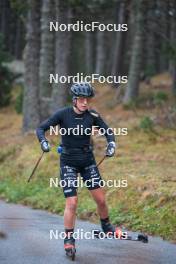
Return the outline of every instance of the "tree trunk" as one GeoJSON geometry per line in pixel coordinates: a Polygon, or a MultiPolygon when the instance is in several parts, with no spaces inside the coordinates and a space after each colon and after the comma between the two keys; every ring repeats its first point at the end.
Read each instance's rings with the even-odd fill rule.
{"type": "MultiPolygon", "coordinates": [[[[0,6],[1,10],[1,21],[0,26],[1,24],[1,30],[0,30],[2,34],[3,38],[3,42],[5,46],[6,50],[8,50],[10,42],[9,44],[9,32],[10,16],[10,5],[9,0],[1,0],[0,6]]],[[[13,45],[13,43],[10,44],[13,45]]]]}
{"type": "Polygon", "coordinates": [[[158,30],[159,34],[158,35],[157,40],[159,44],[158,60],[159,64],[159,71],[162,72],[168,70],[168,60],[166,54],[167,45],[166,47],[167,42],[166,40],[168,37],[168,5],[167,1],[163,0],[157,0],[157,8],[159,13],[158,20],[159,21],[158,26],[158,30]]]}
{"type": "Polygon", "coordinates": [[[173,80],[172,89],[172,93],[175,98],[176,96],[176,62],[174,66],[173,64],[174,67],[173,68],[172,74],[173,80]]]}
{"type": "Polygon", "coordinates": [[[27,25],[26,45],[25,50],[25,88],[24,92],[23,111],[23,132],[27,132],[36,128],[40,122],[39,107],[39,63],[40,41],[40,1],[30,0],[29,3],[29,7],[27,25]]]}
{"type": "Polygon", "coordinates": [[[39,72],[40,84],[40,110],[41,120],[45,119],[49,116],[50,102],[49,98],[51,97],[52,91],[52,84],[49,83],[49,75],[50,73],[54,73],[54,31],[50,32],[49,29],[49,25],[50,21],[54,21],[55,19],[54,15],[55,5],[54,0],[45,0],[42,5],[41,24],[41,40],[40,61],[40,68],[39,72]]]}
{"type": "Polygon", "coordinates": [[[86,32],[84,33],[85,41],[85,58],[86,70],[86,74],[92,74],[93,72],[93,44],[94,38],[93,40],[94,35],[93,37],[93,32],[86,32]]]}
{"type": "Polygon", "coordinates": [[[21,59],[22,55],[23,40],[22,35],[23,37],[22,27],[23,27],[21,19],[18,16],[17,20],[16,33],[14,44],[15,42],[15,58],[17,59],[21,59]]]}
{"type": "MultiPolygon", "coordinates": [[[[65,76],[67,77],[69,73],[69,65],[70,45],[70,41],[71,33],[68,31],[59,31],[57,32],[56,33],[56,37],[55,58],[55,72],[59,77],[61,76],[65,76]]],[[[64,83],[54,83],[53,86],[52,95],[52,99],[51,112],[55,111],[59,108],[64,106],[67,100],[68,92],[68,85],[70,84],[64,83]]],[[[59,22],[61,25],[62,23],[66,24],[70,23],[71,11],[70,7],[68,5],[68,1],[56,0],[56,21],[60,21],[59,22]]]]}
{"type": "Polygon", "coordinates": [[[140,1],[135,0],[138,5],[138,10],[136,20],[136,29],[132,50],[132,55],[131,59],[130,64],[129,74],[127,87],[124,99],[124,103],[128,103],[132,100],[135,100],[138,96],[139,91],[139,87],[140,75],[142,67],[143,39],[144,17],[144,15],[146,11],[146,0],[138,0],[140,1]]]}
{"type": "Polygon", "coordinates": [[[150,34],[147,34],[146,39],[146,43],[147,43],[145,47],[147,51],[146,54],[146,67],[145,71],[146,73],[149,77],[155,74],[156,74],[156,65],[157,67],[156,60],[157,60],[156,55],[156,46],[155,44],[157,40],[156,37],[157,27],[157,23],[155,15],[156,9],[156,0],[154,0],[148,2],[148,8],[147,25],[147,29],[150,34]]]}
{"type": "MultiPolygon", "coordinates": [[[[111,74],[114,76],[118,76],[120,74],[120,70],[122,63],[122,46],[124,34],[126,34],[127,33],[123,32],[119,31],[121,32],[116,32],[116,38],[113,53],[113,58],[111,74]]],[[[125,17],[126,19],[125,12],[125,2],[120,2],[119,13],[118,25],[119,24],[124,24],[125,22],[125,17]]]]}
{"type": "Polygon", "coordinates": [[[96,40],[97,44],[96,42],[96,66],[95,73],[98,74],[104,74],[105,70],[105,61],[106,57],[105,46],[105,31],[100,31],[98,30],[96,34],[97,39],[96,40]]]}
{"type": "Polygon", "coordinates": [[[123,59],[124,57],[122,71],[124,75],[127,75],[128,71],[129,73],[129,68],[132,52],[132,46],[136,29],[136,13],[137,13],[134,1],[128,2],[127,0],[127,17],[128,31],[122,34],[125,34],[124,39],[122,54],[123,59]]]}
{"type": "Polygon", "coordinates": [[[172,89],[172,93],[175,97],[176,95],[176,2],[171,1],[170,4],[170,13],[171,17],[170,22],[170,39],[172,51],[172,56],[170,58],[169,66],[171,74],[172,74],[173,80],[172,89]]]}

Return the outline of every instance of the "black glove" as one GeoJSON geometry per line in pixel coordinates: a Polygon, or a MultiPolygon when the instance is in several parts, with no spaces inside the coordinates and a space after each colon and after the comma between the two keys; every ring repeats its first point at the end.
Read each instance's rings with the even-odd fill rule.
{"type": "Polygon", "coordinates": [[[50,145],[47,140],[42,140],[41,143],[41,149],[45,152],[49,152],[51,148],[50,145]]]}
{"type": "Polygon", "coordinates": [[[116,145],[115,142],[111,141],[113,142],[109,142],[106,150],[106,155],[107,157],[111,157],[114,156],[115,152],[116,145]]]}

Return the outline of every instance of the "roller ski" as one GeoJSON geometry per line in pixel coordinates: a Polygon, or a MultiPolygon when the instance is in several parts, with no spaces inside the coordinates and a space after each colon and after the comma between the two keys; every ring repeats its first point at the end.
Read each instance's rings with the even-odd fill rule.
{"type": "Polygon", "coordinates": [[[64,246],[65,252],[67,257],[71,259],[73,262],[75,259],[76,250],[75,247],[75,239],[73,237],[67,238],[69,237],[65,238],[64,242],[64,246]]]}
{"type": "Polygon", "coordinates": [[[94,237],[101,239],[106,238],[112,238],[122,240],[127,240],[139,242],[148,243],[148,236],[144,234],[140,233],[136,235],[132,236],[133,235],[129,235],[127,231],[122,231],[122,230],[118,228],[114,228],[114,232],[110,231],[106,232],[98,230],[93,230],[93,233],[94,237]]]}
{"type": "Polygon", "coordinates": [[[93,230],[94,237],[102,239],[103,238],[113,238],[121,240],[140,241],[138,242],[148,243],[148,236],[144,234],[140,233],[136,236],[129,235],[128,232],[121,229],[113,226],[109,221],[109,218],[108,218],[104,220],[101,220],[101,226],[103,231],[97,230],[93,230]]]}

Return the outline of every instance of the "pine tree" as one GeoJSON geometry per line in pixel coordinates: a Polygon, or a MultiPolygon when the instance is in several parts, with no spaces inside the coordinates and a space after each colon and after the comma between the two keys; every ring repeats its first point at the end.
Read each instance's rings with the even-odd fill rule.
{"type": "Polygon", "coordinates": [[[24,92],[23,111],[23,132],[27,132],[36,128],[40,121],[39,108],[39,70],[40,36],[40,1],[29,0],[29,7],[27,23],[26,48],[25,46],[25,88],[24,92]]]}

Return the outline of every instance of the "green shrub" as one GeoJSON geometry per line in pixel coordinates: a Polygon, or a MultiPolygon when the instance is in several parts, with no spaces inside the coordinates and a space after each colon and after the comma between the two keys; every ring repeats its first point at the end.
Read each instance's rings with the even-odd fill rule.
{"type": "Polygon", "coordinates": [[[147,116],[146,116],[141,119],[139,127],[146,132],[152,131],[154,126],[154,124],[151,118],[147,116]]]}
{"type": "Polygon", "coordinates": [[[165,92],[161,91],[158,91],[157,93],[153,95],[153,98],[154,104],[160,105],[167,101],[168,100],[168,96],[165,92]]]}
{"type": "Polygon", "coordinates": [[[155,93],[151,92],[149,92],[145,94],[140,95],[139,97],[134,100],[129,102],[129,103],[123,105],[123,108],[126,110],[134,110],[136,108],[144,109],[145,108],[153,108],[157,105],[161,106],[168,100],[168,96],[166,92],[160,91],[159,91],[155,93]]]}
{"type": "Polygon", "coordinates": [[[127,103],[124,103],[123,105],[123,109],[126,110],[133,110],[138,107],[138,103],[137,100],[132,100],[127,103]]]}

